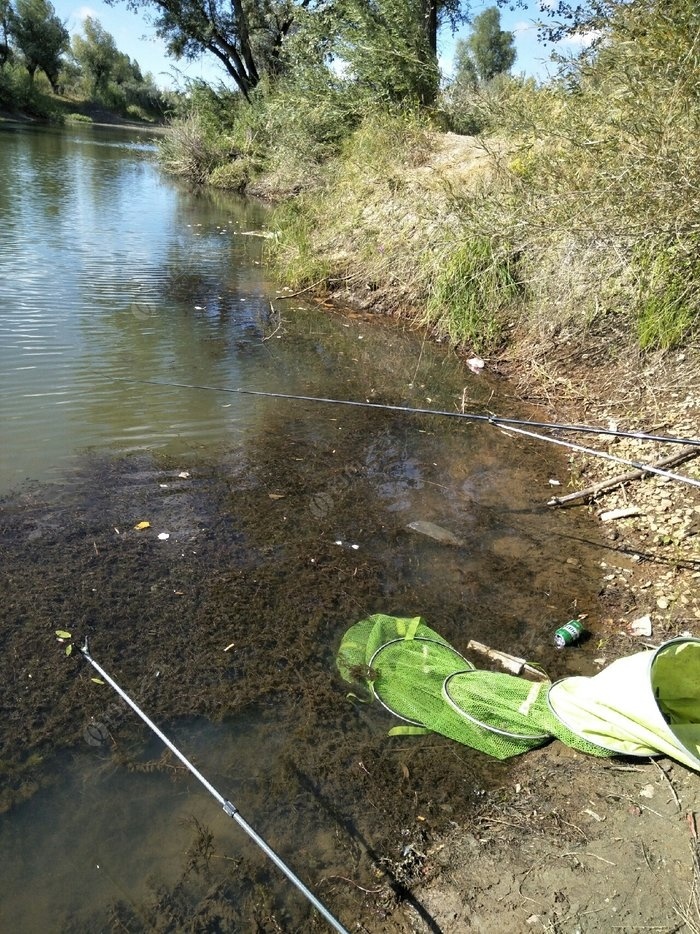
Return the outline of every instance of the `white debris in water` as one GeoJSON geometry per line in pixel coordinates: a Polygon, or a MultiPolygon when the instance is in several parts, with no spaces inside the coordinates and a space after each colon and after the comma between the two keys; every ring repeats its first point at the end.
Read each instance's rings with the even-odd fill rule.
{"type": "Polygon", "coordinates": [[[159,540],[163,540],[164,541],[170,538],[170,533],[166,532],[162,532],[157,535],[159,540]]]}

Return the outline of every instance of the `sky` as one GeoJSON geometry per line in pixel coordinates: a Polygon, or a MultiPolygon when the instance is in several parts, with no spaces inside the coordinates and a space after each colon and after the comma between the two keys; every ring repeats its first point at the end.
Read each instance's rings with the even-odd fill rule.
{"type": "MultiPolygon", "coordinates": [[[[143,73],[151,72],[160,88],[173,88],[183,84],[185,78],[199,78],[215,82],[221,80],[228,84],[230,80],[223,67],[210,55],[195,63],[179,62],[166,55],[164,43],[155,35],[155,30],[142,15],[129,11],[124,3],[108,6],[100,0],[92,0],[82,7],[71,0],[52,0],[59,17],[64,21],[71,35],[82,30],[82,22],[88,16],[95,18],[113,37],[119,50],[127,54],[138,62],[143,73]]],[[[544,80],[552,70],[547,64],[550,50],[539,43],[537,38],[536,21],[541,16],[540,7],[547,8],[553,0],[532,0],[526,9],[501,10],[501,28],[513,32],[517,58],[512,70],[514,74],[523,74],[544,80]]],[[[440,37],[439,50],[441,70],[445,76],[451,75],[455,40],[468,37],[470,30],[467,26],[461,28],[455,37],[446,32],[440,37]]],[[[494,4],[494,0],[473,0],[471,7],[472,18],[494,4]]],[[[584,39],[568,42],[569,49],[574,52],[584,39]]]]}

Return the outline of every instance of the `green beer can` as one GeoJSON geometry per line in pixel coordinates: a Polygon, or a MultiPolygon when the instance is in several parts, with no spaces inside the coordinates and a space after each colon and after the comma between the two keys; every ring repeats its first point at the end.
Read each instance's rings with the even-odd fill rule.
{"type": "Polygon", "coordinates": [[[571,620],[563,626],[557,629],[554,635],[554,643],[557,648],[561,648],[575,644],[580,638],[584,630],[582,623],[578,620],[571,620]]]}

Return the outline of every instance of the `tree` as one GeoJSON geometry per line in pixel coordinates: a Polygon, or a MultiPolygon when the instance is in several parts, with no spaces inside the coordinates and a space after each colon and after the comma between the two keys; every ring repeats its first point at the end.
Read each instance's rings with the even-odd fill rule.
{"type": "MultiPolygon", "coordinates": [[[[249,99],[250,93],[257,85],[269,62],[273,65],[279,58],[282,44],[294,21],[295,4],[290,0],[126,0],[128,8],[140,12],[144,7],[154,10],[153,21],[159,36],[165,40],[169,51],[174,57],[194,60],[207,53],[213,55],[222,63],[242,94],[249,99]]],[[[311,0],[301,0],[299,7],[305,9],[311,4],[311,0]]]]}
{"type": "Polygon", "coordinates": [[[490,81],[497,75],[507,73],[515,62],[516,52],[513,43],[513,34],[500,29],[500,10],[495,5],[485,10],[473,20],[472,33],[458,52],[457,63],[459,67],[461,57],[462,68],[468,73],[471,68],[482,82],[490,81]]]}
{"type": "Polygon", "coordinates": [[[452,84],[452,88],[460,92],[474,90],[478,84],[478,76],[475,64],[465,39],[459,39],[455,45],[454,66],[454,78],[452,84]]]}
{"type": "Polygon", "coordinates": [[[390,102],[415,101],[425,104],[431,104],[437,95],[439,80],[437,61],[424,23],[425,0],[348,0],[332,31],[329,50],[347,66],[346,76],[377,99],[390,102]]]}
{"type": "MultiPolygon", "coordinates": [[[[193,60],[210,53],[222,63],[240,91],[248,99],[264,75],[276,76],[285,70],[284,44],[296,29],[298,21],[316,17],[327,28],[325,37],[330,43],[339,36],[339,29],[344,28],[346,35],[362,33],[363,27],[377,25],[385,35],[393,30],[392,43],[399,55],[406,46],[412,50],[404,65],[420,57],[419,65],[437,71],[437,29],[443,23],[455,24],[463,19],[461,0],[124,0],[133,11],[151,10],[157,31],[175,57],[193,60]]],[[[362,40],[378,38],[365,32],[362,40]]],[[[106,0],[113,4],[120,0],[106,0]]]]}
{"type": "Polygon", "coordinates": [[[9,0],[0,0],[0,70],[11,56],[11,51],[9,43],[10,21],[10,17],[11,9],[9,0]]]}
{"type": "Polygon", "coordinates": [[[23,55],[25,66],[32,82],[37,69],[44,71],[55,93],[58,93],[58,77],[61,66],[61,57],[69,49],[69,34],[49,0],[16,0],[14,11],[10,10],[9,23],[9,32],[16,46],[23,55]]]}
{"type": "Polygon", "coordinates": [[[88,16],[83,23],[84,36],[77,35],[73,36],[72,49],[73,55],[84,74],[91,82],[93,95],[99,95],[104,93],[113,74],[120,62],[120,54],[113,38],[101,25],[98,20],[88,16]]]}

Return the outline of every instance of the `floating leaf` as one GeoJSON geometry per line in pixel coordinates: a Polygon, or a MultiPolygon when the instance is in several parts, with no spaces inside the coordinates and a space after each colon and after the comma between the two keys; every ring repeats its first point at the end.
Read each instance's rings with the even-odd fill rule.
{"type": "Polygon", "coordinates": [[[73,648],[73,644],[68,644],[67,646],[66,644],[65,652],[66,656],[70,656],[72,652],[73,648]]]}
{"type": "Polygon", "coordinates": [[[102,679],[95,677],[94,677],[90,679],[93,683],[100,684],[105,684],[105,683],[102,679]]]}
{"type": "Polygon", "coordinates": [[[71,633],[64,630],[56,630],[55,635],[60,639],[68,639],[72,638],[71,633]]]}
{"type": "Polygon", "coordinates": [[[148,521],[139,521],[134,527],[135,530],[143,530],[149,528],[152,524],[148,521]]]}

